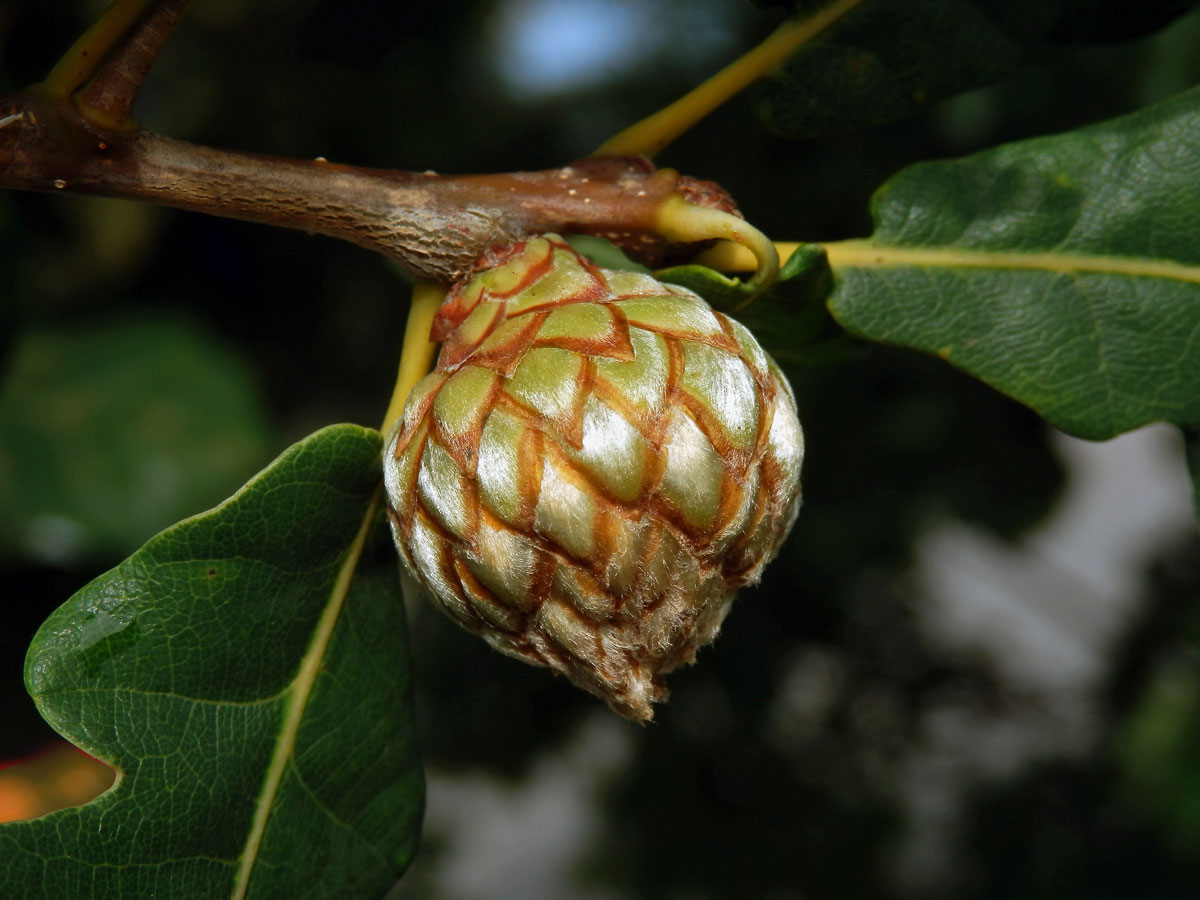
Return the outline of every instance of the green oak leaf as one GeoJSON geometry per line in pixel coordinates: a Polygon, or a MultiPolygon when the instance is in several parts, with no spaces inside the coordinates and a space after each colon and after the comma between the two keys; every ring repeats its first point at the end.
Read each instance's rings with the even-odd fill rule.
{"type": "MultiPolygon", "coordinates": [[[[1196,0],[863,0],[819,37],[792,55],[764,85],[759,112],[769,128],[789,137],[808,138],[891,121],[918,111],[939,100],[992,82],[1015,72],[1029,49],[1044,43],[1127,40],[1153,32],[1196,6],[1196,0]]],[[[832,3],[807,1],[793,4],[805,13],[832,3]]]]}
{"type": "Polygon", "coordinates": [[[119,771],[113,788],[87,805],[0,827],[0,897],[41,898],[367,898],[383,896],[402,873],[414,852],[422,809],[423,781],[414,741],[405,619],[395,557],[381,505],[380,434],[357,426],[329,426],[295,445],[220,507],[163,531],[119,566],[92,582],[51,615],[35,637],[26,662],[26,683],[44,717],[64,736],[119,771]]]}
{"type": "Polygon", "coordinates": [[[249,373],[231,353],[195,327],[183,322],[119,320],[55,330],[32,330],[21,335],[13,349],[0,388],[0,552],[60,564],[107,553],[109,560],[126,554],[171,522],[217,503],[268,459],[268,424],[249,373]]]}
{"type": "Polygon", "coordinates": [[[1154,108],[1073,132],[1005,145],[964,159],[912,165],[887,182],[872,199],[875,232],[869,239],[826,245],[836,280],[829,307],[840,324],[856,336],[932,352],[1030,407],[1059,428],[1083,438],[1103,439],[1157,420],[1184,425],[1200,422],[1200,89],[1194,89],[1154,108]]]}

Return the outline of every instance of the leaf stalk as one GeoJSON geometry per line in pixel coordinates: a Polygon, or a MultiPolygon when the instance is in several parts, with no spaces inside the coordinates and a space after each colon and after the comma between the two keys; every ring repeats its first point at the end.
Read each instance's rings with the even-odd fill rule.
{"type": "Polygon", "coordinates": [[[380,430],[387,440],[400,423],[406,399],[413,386],[430,370],[438,346],[430,338],[434,318],[447,293],[445,286],[431,281],[419,280],[414,282],[398,372],[392,396],[380,430]]]}
{"type": "Polygon", "coordinates": [[[72,101],[83,118],[111,132],[131,135],[139,129],[131,110],[151,68],[190,0],[115,0],[96,23],[79,38],[55,66],[40,87],[61,102],[72,101]]]}
{"type": "Polygon", "coordinates": [[[838,0],[806,18],[786,21],[757,46],[671,104],[618,133],[595,150],[595,156],[618,156],[641,155],[652,157],[695,125],[715,109],[773,70],[799,48],[812,40],[860,4],[864,0],[838,0]]]}

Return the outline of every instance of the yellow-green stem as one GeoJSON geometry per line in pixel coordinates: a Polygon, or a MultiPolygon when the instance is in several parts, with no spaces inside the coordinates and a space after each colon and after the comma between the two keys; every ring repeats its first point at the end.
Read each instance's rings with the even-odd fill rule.
{"type": "Polygon", "coordinates": [[[393,392],[381,429],[386,439],[401,418],[406,398],[414,385],[430,370],[437,347],[436,343],[430,340],[430,333],[434,318],[446,295],[446,286],[431,281],[419,280],[414,283],[398,372],[393,392]]]}
{"type": "Polygon", "coordinates": [[[658,233],[669,240],[683,242],[697,242],[714,239],[725,239],[747,249],[756,261],[754,274],[746,283],[754,289],[754,295],[760,293],[773,283],[778,273],[779,257],[771,241],[759,230],[735,215],[713,208],[700,206],[686,202],[682,197],[676,196],[668,199],[660,208],[656,229],[658,233]]]}
{"type": "MultiPolygon", "coordinates": [[[[728,241],[722,241],[699,254],[691,261],[697,264],[703,265],[724,272],[741,272],[754,271],[758,265],[757,257],[745,246],[728,241]]],[[[801,244],[797,242],[774,242],[774,246],[780,260],[786,261],[801,244]]]]}
{"type": "Polygon", "coordinates": [[[152,4],[154,0],[114,0],[97,21],[79,37],[53,68],[42,84],[43,88],[64,100],[91,78],[108,54],[138,19],[152,4]]]}
{"type": "Polygon", "coordinates": [[[595,152],[594,156],[653,156],[719,106],[771,71],[801,46],[814,38],[840,18],[860,4],[864,0],[838,0],[804,19],[785,22],[756,47],[673,103],[610,138],[595,152]]]}

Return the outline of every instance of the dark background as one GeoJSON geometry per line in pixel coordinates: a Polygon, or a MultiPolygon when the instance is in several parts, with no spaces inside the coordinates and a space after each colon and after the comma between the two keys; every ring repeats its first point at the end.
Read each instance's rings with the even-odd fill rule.
{"type": "MultiPolygon", "coordinates": [[[[759,588],[744,592],[716,646],[672,680],[673,699],[647,728],[624,724],[558,679],[495,654],[427,609],[412,610],[419,712],[431,787],[427,842],[403,892],[410,897],[721,897],[1198,897],[1200,890],[1200,544],[1189,526],[1173,527],[1131,563],[1137,585],[1116,598],[1123,612],[1084,688],[1063,693],[1051,678],[1014,678],[1003,656],[936,639],[928,625],[931,601],[916,564],[920,539],[948,523],[966,523],[1000,545],[1021,548],[1054,511],[1068,476],[1051,432],[1031,413],[935,360],[881,348],[849,362],[789,369],[808,439],[804,509],[788,545],[759,588]],[[462,823],[489,813],[513,826],[504,839],[462,823]],[[573,827],[581,837],[567,853],[552,852],[573,827]]],[[[544,168],[584,155],[613,131],[668,102],[766,33],[778,18],[732,1],[557,4],[573,12],[557,21],[540,2],[419,4],[196,0],[142,95],[137,112],[150,129],[212,145],[378,166],[458,172],[544,168]],[[596,42],[614,28],[613,61],[530,75],[538,56],[516,42],[534,20],[549,23],[530,40],[555,44],[553,25],[594,14],[596,42]]],[[[0,310],[5,368],[29,334],[67,326],[84,331],[144,318],[192,328],[239,360],[265,435],[205,501],[215,504],[290,442],[334,420],[377,424],[390,393],[407,306],[404,281],[383,259],[331,240],[188,214],[64,196],[0,194],[0,310]]],[[[1101,47],[1040,48],[1012,78],[873,131],[796,144],[772,136],[756,122],[752,95],[734,100],[665,152],[659,162],[724,184],[756,225],[781,240],[829,240],[869,234],[869,194],[902,165],[1086,124],[1170,95],[1200,79],[1200,22],[1194,14],[1152,39],[1101,47]]],[[[0,760],[29,754],[53,739],[20,686],[24,646],[48,611],[156,530],[201,507],[169,510],[134,543],[98,539],[51,560],[14,536],[0,551],[0,760]]],[[[39,80],[95,12],[95,3],[6,0],[0,6],[0,90],[39,80]]],[[[1071,625],[1010,652],[1036,655],[1049,670],[1074,647],[1071,625]]],[[[1082,582],[1068,578],[1040,589],[1078,610],[1082,582]]]]}

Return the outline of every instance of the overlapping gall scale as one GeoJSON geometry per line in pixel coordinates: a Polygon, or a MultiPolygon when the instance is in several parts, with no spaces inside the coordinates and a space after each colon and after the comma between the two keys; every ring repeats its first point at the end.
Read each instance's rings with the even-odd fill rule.
{"type": "Polygon", "coordinates": [[[714,311],[695,294],[639,273],[599,269],[550,234],[491,252],[472,278],[455,288],[438,314],[434,337],[443,342],[436,369],[415,387],[384,458],[391,525],[402,560],[454,619],[505,653],[555,669],[629,718],[650,719],[652,702],[666,698],[663,677],[714,638],[738,588],[757,579],[784,539],[799,506],[803,438],[788,383],[744,326],[714,311]]]}

